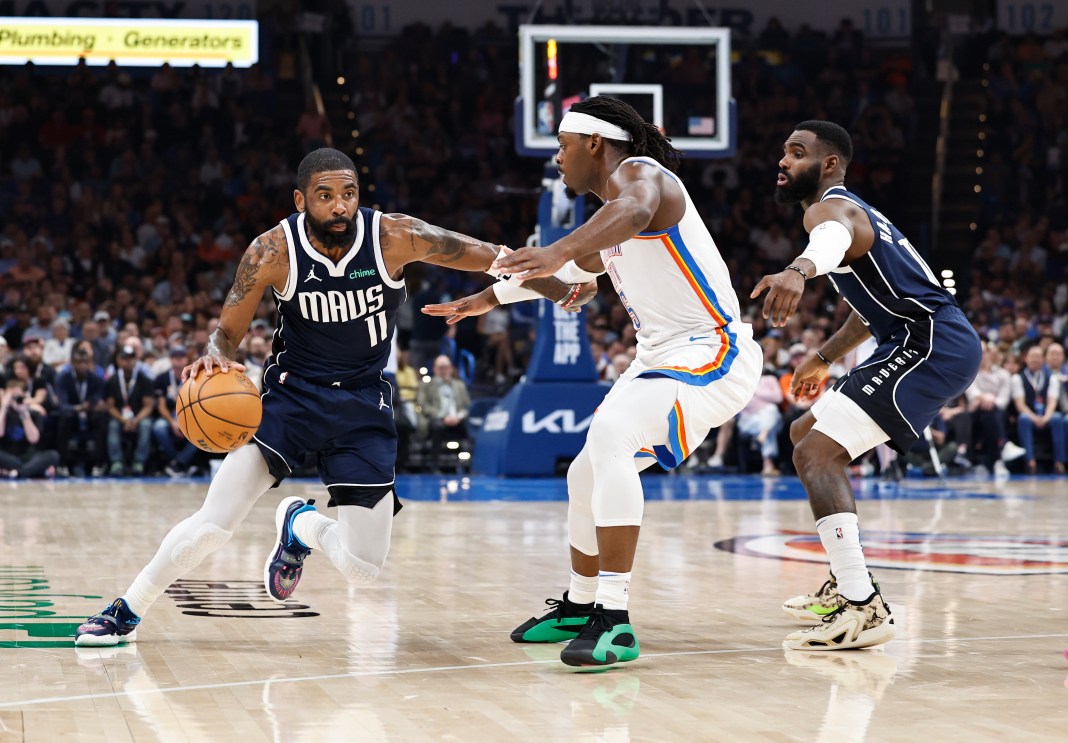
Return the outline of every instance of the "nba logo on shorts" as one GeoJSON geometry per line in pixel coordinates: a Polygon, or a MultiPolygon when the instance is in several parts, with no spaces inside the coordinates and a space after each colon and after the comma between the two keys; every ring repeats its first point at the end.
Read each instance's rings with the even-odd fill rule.
{"type": "Polygon", "coordinates": [[[839,539],[843,539],[843,531],[841,527],[835,529],[835,533],[837,538],[839,539]]]}
{"type": "Polygon", "coordinates": [[[279,384],[284,384],[288,376],[288,372],[282,372],[279,377],[279,384]]]}

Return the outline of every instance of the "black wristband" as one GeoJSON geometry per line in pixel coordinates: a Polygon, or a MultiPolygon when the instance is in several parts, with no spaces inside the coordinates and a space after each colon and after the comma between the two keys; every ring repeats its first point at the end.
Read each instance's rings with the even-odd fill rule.
{"type": "Polygon", "coordinates": [[[818,348],[815,352],[816,357],[825,364],[829,366],[833,363],[825,357],[818,348]]]}
{"type": "Polygon", "coordinates": [[[797,266],[791,264],[787,266],[784,270],[792,270],[797,272],[802,275],[803,278],[807,281],[809,278],[804,270],[797,266]]]}

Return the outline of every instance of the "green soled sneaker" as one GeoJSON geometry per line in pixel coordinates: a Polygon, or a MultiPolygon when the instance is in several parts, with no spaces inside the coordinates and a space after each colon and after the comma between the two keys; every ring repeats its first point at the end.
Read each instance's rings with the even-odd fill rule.
{"type": "Polygon", "coordinates": [[[598,603],[590,614],[589,620],[576,638],[567,645],[561,653],[561,661],[570,666],[589,667],[607,667],[619,662],[627,662],[636,659],[639,655],[640,649],[638,641],[633,629],[629,623],[629,616],[627,610],[608,610],[598,603]]]}
{"type": "Polygon", "coordinates": [[[532,617],[510,633],[512,641],[518,643],[553,643],[574,639],[586,624],[594,607],[593,603],[585,604],[572,603],[568,598],[568,592],[565,592],[562,600],[549,598],[544,602],[551,607],[550,611],[540,618],[532,617]]]}

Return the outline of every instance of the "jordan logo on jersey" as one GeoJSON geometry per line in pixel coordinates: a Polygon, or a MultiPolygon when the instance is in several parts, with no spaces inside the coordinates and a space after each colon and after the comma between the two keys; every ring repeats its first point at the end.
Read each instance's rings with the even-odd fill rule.
{"type": "Polygon", "coordinates": [[[389,409],[389,405],[385,403],[384,398],[384,393],[380,393],[380,398],[379,409],[389,409]]]}
{"type": "Polygon", "coordinates": [[[315,273],[315,265],[311,266],[308,274],[303,281],[307,282],[313,280],[322,282],[322,279],[318,277],[315,273]]]}

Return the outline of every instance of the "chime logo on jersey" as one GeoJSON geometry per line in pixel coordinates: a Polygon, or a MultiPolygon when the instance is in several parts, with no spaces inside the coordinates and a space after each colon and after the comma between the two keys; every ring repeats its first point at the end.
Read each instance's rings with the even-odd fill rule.
{"type": "MultiPolygon", "coordinates": [[[[1031,537],[908,532],[884,532],[863,530],[861,536],[867,565],[872,568],[910,569],[946,572],[998,575],[1016,575],[1068,573],[1068,539],[1036,536],[1031,537]]],[[[827,558],[818,534],[784,531],[779,533],[740,536],[718,542],[715,547],[722,550],[748,556],[826,564],[827,558]]]]}
{"type": "Polygon", "coordinates": [[[343,291],[299,291],[297,297],[302,318],[314,322],[342,323],[350,321],[378,311],[384,306],[383,285],[377,285],[364,289],[355,289],[343,291]]]}

